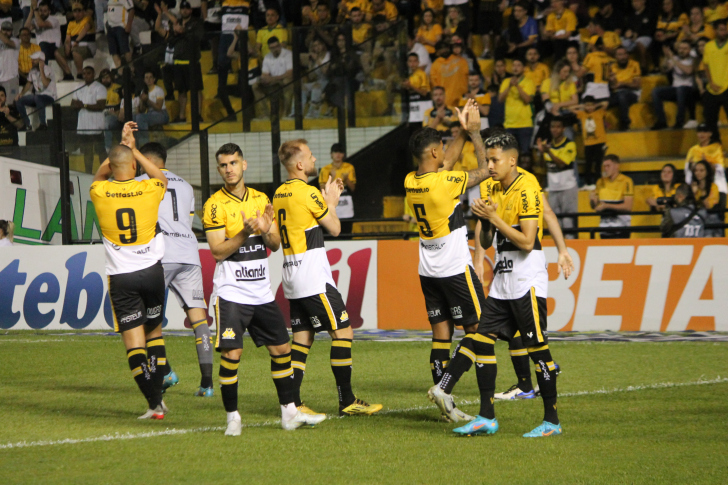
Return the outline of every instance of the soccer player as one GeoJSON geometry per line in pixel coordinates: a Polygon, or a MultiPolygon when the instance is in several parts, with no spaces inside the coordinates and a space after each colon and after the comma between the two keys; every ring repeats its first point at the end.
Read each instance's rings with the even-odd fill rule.
{"type": "Polygon", "coordinates": [[[120,333],[127,352],[127,358],[133,376],[148,404],[148,411],[138,418],[162,420],[168,410],[162,400],[163,367],[166,363],[166,352],[161,330],[165,291],[164,271],[161,262],[165,251],[164,240],[157,222],[159,206],[166,193],[167,180],[163,172],[136,149],[134,134],[136,123],[127,122],[122,131],[122,144],[112,148],[108,157],[99,168],[90,187],[90,196],[98,216],[106,254],[106,270],[115,331],[120,333]],[[138,162],[149,176],[148,180],[138,181],[134,179],[138,162]]]}
{"type": "MultiPolygon", "coordinates": [[[[164,173],[168,181],[166,194],[159,208],[159,224],[164,236],[165,252],[162,260],[166,288],[170,288],[187,315],[196,338],[196,346],[201,376],[200,388],[193,395],[201,397],[213,397],[212,376],[213,359],[212,352],[212,339],[207,321],[201,267],[196,237],[191,226],[194,215],[195,200],[192,186],[180,177],[166,170],[167,151],[161,143],[151,142],[141,147],[140,152],[164,173]]],[[[164,389],[179,383],[178,377],[167,359],[167,366],[164,370],[164,389]]],[[[149,178],[146,174],[136,179],[143,180],[149,178]]]]}
{"type": "MultiPolygon", "coordinates": [[[[479,323],[485,298],[482,287],[474,271],[467,238],[467,229],[459,197],[469,188],[476,186],[489,176],[485,166],[485,149],[480,133],[480,114],[474,101],[469,99],[462,111],[457,110],[457,115],[463,130],[469,133],[478,161],[478,168],[470,171],[451,171],[462,147],[462,134],[452,143],[446,154],[443,150],[440,131],[425,127],[411,136],[409,143],[411,152],[418,166],[417,171],[409,173],[404,180],[407,202],[417,221],[420,233],[419,274],[429,320],[432,328],[432,347],[430,359],[433,381],[437,386],[448,366],[454,325],[462,325],[466,333],[464,340],[472,339],[479,323]]],[[[452,405],[442,416],[447,420],[456,422],[473,419],[452,405]]],[[[470,345],[461,345],[455,351],[471,355],[470,345]]]]}
{"type": "Polygon", "coordinates": [[[297,409],[300,384],[296,381],[291,364],[291,349],[288,332],[281,312],[274,300],[271,290],[266,250],[277,251],[282,241],[274,220],[273,209],[267,196],[245,185],[244,172],[248,165],[238,144],[227,143],[216,152],[217,168],[224,181],[224,187],[211,196],[204,206],[204,225],[211,252],[217,263],[213,280],[216,290],[214,304],[217,326],[216,349],[222,353],[219,375],[222,399],[227,415],[226,435],[237,436],[241,434],[241,417],[238,411],[238,371],[243,345],[243,333],[247,330],[256,346],[266,345],[271,357],[271,372],[281,407],[283,429],[292,430],[304,425],[316,425],[327,417],[323,414],[309,414],[297,409]]]}
{"type": "Polygon", "coordinates": [[[488,203],[476,199],[472,211],[482,220],[484,247],[496,243],[496,264],[493,280],[476,337],[463,339],[461,346],[469,345],[468,352],[457,353],[439,385],[431,387],[428,394],[444,413],[453,408],[452,390],[462,375],[475,361],[478,385],[480,392],[480,413],[474,420],[453,431],[462,435],[493,434],[498,430],[498,423],[495,417],[493,399],[497,370],[494,348],[495,338],[511,339],[519,331],[530,358],[537,366],[536,373],[544,405],[544,419],[542,424],[523,437],[553,436],[562,432],[556,409],[557,397],[555,367],[548,347],[546,309],[548,276],[539,233],[543,225],[543,204],[540,187],[518,172],[518,143],[511,134],[500,134],[488,138],[486,142],[489,171],[495,182],[491,192],[501,194],[496,202],[489,196],[488,203]]]}
{"type": "Polygon", "coordinates": [[[276,190],[273,200],[273,206],[280,231],[284,257],[283,272],[283,287],[285,296],[290,300],[290,315],[293,334],[292,356],[294,373],[299,387],[304,376],[307,357],[313,342],[315,332],[327,331],[332,338],[330,361],[338,392],[340,415],[371,415],[381,410],[382,404],[369,404],[354,395],[351,384],[353,332],[343,300],[336,287],[324,247],[323,228],[335,237],[341,232],[341,225],[336,210],[343,187],[343,180],[329,178],[320,191],[306,183],[309,177],[316,175],[315,159],[305,139],[299,139],[283,142],[277,154],[288,175],[288,180],[276,190]]]}

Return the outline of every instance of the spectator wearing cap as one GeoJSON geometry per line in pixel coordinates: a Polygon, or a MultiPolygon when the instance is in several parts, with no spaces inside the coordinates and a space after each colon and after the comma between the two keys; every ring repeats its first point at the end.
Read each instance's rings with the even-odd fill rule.
{"type": "Polygon", "coordinates": [[[13,36],[13,28],[11,22],[5,20],[0,27],[0,86],[4,87],[6,91],[8,99],[14,100],[19,90],[19,74],[18,70],[19,66],[19,49],[21,44],[19,39],[13,36]]]}
{"type": "Polygon", "coordinates": [[[713,22],[716,38],[705,45],[703,61],[708,82],[702,101],[703,103],[705,123],[712,132],[715,140],[720,140],[720,134],[718,130],[718,119],[721,106],[728,115],[728,27],[726,18],[713,22]]]}
{"type": "Polygon", "coordinates": [[[388,22],[394,22],[397,20],[399,13],[396,6],[391,2],[384,0],[371,0],[368,8],[365,12],[365,17],[367,22],[371,22],[374,17],[378,15],[382,15],[386,18],[388,22]]]}
{"type": "Polygon", "coordinates": [[[181,1],[180,6],[180,17],[178,18],[169,11],[165,12],[171,23],[171,27],[167,34],[167,43],[173,50],[173,62],[174,84],[179,94],[179,114],[175,122],[186,123],[187,91],[197,90],[198,106],[202,108],[202,91],[203,87],[200,63],[200,44],[204,35],[204,29],[201,20],[193,16],[191,4],[187,1],[181,1]]]}
{"type": "Polygon", "coordinates": [[[66,33],[66,37],[64,43],[64,53],[66,58],[73,58],[77,73],[77,78],[83,79],[83,61],[92,58],[96,51],[95,34],[92,19],[86,15],[83,5],[79,2],[74,2],[72,8],[73,20],[68,23],[66,33]]]}
{"type": "Polygon", "coordinates": [[[23,89],[16,97],[16,106],[19,111],[24,123],[26,131],[32,131],[32,127],[31,122],[27,113],[27,107],[35,107],[40,120],[40,124],[37,129],[39,130],[47,130],[45,108],[53,104],[56,97],[56,83],[54,74],[52,68],[45,63],[45,54],[40,50],[31,54],[32,67],[27,77],[27,81],[23,89]]]}
{"type": "Polygon", "coordinates": [[[256,52],[258,53],[258,57],[263,59],[269,52],[267,40],[275,35],[279,40],[284,48],[288,43],[288,31],[279,23],[280,15],[277,9],[273,8],[268,8],[265,13],[266,26],[258,30],[256,37],[256,52]]]}
{"type": "Polygon", "coordinates": [[[528,14],[529,4],[523,0],[519,0],[513,7],[512,19],[506,34],[506,41],[507,47],[506,51],[496,56],[501,58],[501,54],[507,54],[507,57],[518,58],[523,58],[528,47],[538,44],[539,27],[535,19],[528,14]]]}
{"type": "Polygon", "coordinates": [[[105,142],[104,144],[107,154],[112,148],[113,135],[119,133],[123,125],[123,118],[120,119],[120,114],[122,99],[122,86],[114,82],[114,74],[108,69],[103,69],[100,73],[101,84],[106,88],[106,98],[104,114],[104,136],[105,142]]]}
{"type": "MultiPolygon", "coordinates": [[[[276,37],[272,37],[268,39],[269,52],[263,60],[260,80],[253,85],[253,90],[256,100],[260,100],[272,93],[276,92],[280,95],[280,88],[290,83],[293,78],[293,55],[291,51],[284,48],[276,37]]],[[[283,89],[283,100],[280,107],[282,113],[287,113],[290,108],[290,103],[292,99],[292,89],[283,89]]],[[[265,118],[270,117],[270,110],[267,102],[257,103],[260,110],[259,115],[265,118]]]]}
{"type": "Polygon", "coordinates": [[[354,207],[352,195],[356,188],[356,175],[354,166],[346,161],[345,163],[346,153],[343,144],[339,143],[334,143],[331,148],[331,158],[332,162],[321,169],[319,175],[319,184],[321,188],[324,188],[329,179],[335,180],[339,178],[344,182],[344,189],[341,194],[336,210],[336,214],[342,221],[342,227],[341,232],[349,235],[352,231],[352,223],[347,220],[354,218],[354,207]]]}
{"type": "Polygon", "coordinates": [[[606,31],[603,26],[603,21],[597,18],[591,18],[589,22],[587,29],[590,35],[589,44],[593,46],[600,37],[603,42],[605,52],[609,55],[613,55],[616,48],[620,46],[622,41],[620,37],[616,32],[610,31],[606,31]]]}
{"type": "Polygon", "coordinates": [[[693,48],[696,48],[700,39],[706,39],[711,40],[715,38],[715,32],[712,26],[705,22],[702,9],[698,6],[693,6],[689,12],[689,20],[687,24],[683,25],[680,33],[677,38],[677,41],[687,40],[693,48]]]}
{"type": "Polygon", "coordinates": [[[626,17],[625,26],[625,30],[622,37],[622,45],[626,48],[629,53],[636,52],[642,72],[647,72],[648,66],[648,51],[655,33],[656,23],[656,15],[652,12],[648,10],[646,0],[632,0],[633,13],[626,17]]]}
{"type": "Polygon", "coordinates": [[[550,41],[553,48],[554,59],[560,59],[565,55],[566,49],[570,38],[576,33],[578,21],[576,15],[570,9],[566,8],[565,0],[551,0],[552,11],[547,17],[546,25],[543,32],[543,37],[545,41],[550,41]]]}
{"type": "Polygon", "coordinates": [[[20,83],[24,86],[27,80],[28,73],[29,73],[33,66],[32,60],[30,56],[36,52],[40,52],[40,47],[36,44],[31,43],[31,33],[29,28],[21,28],[19,34],[20,44],[18,56],[18,71],[20,79],[20,83]]]}
{"type": "Polygon", "coordinates": [[[360,7],[355,7],[350,11],[349,20],[351,25],[352,35],[352,41],[354,45],[361,44],[371,36],[372,30],[371,25],[364,20],[365,16],[364,12],[360,7]]]}
{"type": "Polygon", "coordinates": [[[520,153],[526,153],[530,152],[530,146],[533,129],[533,114],[531,106],[536,90],[534,83],[524,73],[524,62],[520,59],[514,59],[512,67],[513,77],[502,82],[499,92],[499,101],[505,103],[505,120],[503,125],[507,131],[515,136],[519,144],[520,153]]]}
{"type": "Polygon", "coordinates": [[[72,95],[71,107],[78,109],[78,115],[76,141],[80,148],[84,158],[85,173],[93,173],[94,152],[98,155],[100,164],[106,159],[106,154],[102,129],[105,124],[104,111],[106,107],[107,90],[104,85],[95,80],[95,72],[93,67],[87,66],[82,70],[83,78],[83,83],[72,95]]]}
{"type": "Polygon", "coordinates": [[[629,115],[629,110],[630,106],[638,102],[641,91],[641,72],[639,64],[630,58],[626,48],[622,46],[615,51],[616,63],[611,64],[609,80],[609,85],[611,93],[610,100],[610,107],[619,107],[619,118],[620,130],[625,131],[629,129],[631,123],[629,115]]]}
{"type": "Polygon", "coordinates": [[[442,28],[439,23],[436,23],[434,13],[432,9],[426,9],[421,16],[421,22],[416,34],[415,41],[423,45],[430,55],[434,55],[436,52],[436,47],[442,36],[442,28]]]}
{"type": "Polygon", "coordinates": [[[601,0],[598,5],[599,9],[598,13],[593,17],[598,20],[599,20],[604,30],[614,32],[621,36],[624,30],[624,14],[615,14],[613,4],[613,0],[601,0]]]}
{"type": "Polygon", "coordinates": [[[50,16],[50,4],[44,0],[37,8],[31,11],[31,14],[25,22],[25,28],[32,29],[35,33],[37,42],[47,61],[54,59],[57,61],[64,74],[63,80],[73,80],[72,73],[60,48],[62,43],[62,38],[59,20],[54,16],[50,16]]]}
{"type": "Polygon", "coordinates": [[[677,53],[676,55],[668,45],[663,46],[664,56],[661,66],[662,72],[672,76],[672,85],[656,87],[652,91],[653,108],[657,118],[657,122],[651,129],[656,130],[666,128],[667,124],[663,105],[663,101],[677,101],[678,109],[674,128],[683,128],[686,109],[693,103],[693,94],[695,87],[694,77],[695,63],[690,54],[691,47],[687,41],[677,42],[677,53]]]}
{"type": "Polygon", "coordinates": [[[469,70],[468,62],[462,57],[452,51],[450,46],[441,41],[438,45],[437,51],[438,57],[433,63],[430,72],[430,84],[433,86],[441,86],[445,89],[446,95],[446,106],[456,106],[461,98],[467,91],[467,82],[469,70]]]}
{"type": "Polygon", "coordinates": [[[712,136],[712,132],[707,124],[702,123],[697,127],[696,134],[699,143],[690,148],[686,156],[684,174],[686,183],[690,185],[693,181],[693,173],[696,164],[701,161],[708,163],[714,176],[714,182],[718,189],[720,207],[725,208],[728,189],[725,173],[725,159],[721,143],[713,141],[712,136]]]}
{"type": "Polygon", "coordinates": [[[135,13],[132,0],[108,0],[106,20],[106,29],[109,52],[112,56],[114,63],[117,68],[121,66],[121,57],[123,56],[127,62],[131,62],[131,51],[129,45],[129,37],[132,27],[135,13]]]}

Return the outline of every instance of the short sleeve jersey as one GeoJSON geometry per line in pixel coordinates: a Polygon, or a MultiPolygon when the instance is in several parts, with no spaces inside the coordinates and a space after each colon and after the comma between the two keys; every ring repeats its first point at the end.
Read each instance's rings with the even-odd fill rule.
{"type": "Polygon", "coordinates": [[[371,25],[367,23],[363,22],[355,26],[352,23],[352,40],[354,45],[360,44],[370,37],[371,29],[371,25]]]}
{"type": "Polygon", "coordinates": [[[709,84],[705,87],[714,95],[720,94],[728,89],[728,42],[724,42],[722,46],[718,46],[717,39],[706,43],[703,60],[710,72],[712,83],[718,85],[720,90],[715,93],[709,84]]]}
{"type": "MultiPolygon", "coordinates": [[[[163,264],[169,263],[186,264],[201,266],[196,235],[192,230],[192,219],[194,215],[195,200],[193,187],[183,179],[166,169],[162,169],[168,181],[166,193],[159,207],[158,221],[164,237],[165,245],[165,254],[162,260],[163,264]]],[[[148,180],[149,176],[145,174],[137,178],[137,180],[148,180]]]]}
{"type": "Polygon", "coordinates": [[[557,33],[562,31],[573,32],[577,29],[577,19],[575,14],[570,9],[566,8],[559,17],[554,11],[548,15],[545,30],[551,32],[557,33]]]}
{"type": "Polygon", "coordinates": [[[675,184],[670,190],[666,192],[663,185],[657,185],[653,186],[653,191],[652,195],[655,199],[663,197],[671,197],[675,195],[678,184],[675,184]]]}
{"type": "Polygon", "coordinates": [[[324,244],[324,232],[318,221],[328,215],[329,209],[320,191],[299,179],[291,179],[282,184],[276,191],[273,198],[273,204],[280,231],[284,258],[283,269],[283,287],[286,298],[295,299],[326,293],[326,285],[336,286],[333,279],[324,244]]]}
{"type": "Polygon", "coordinates": [[[129,13],[133,8],[133,4],[132,0],[109,0],[107,7],[107,23],[109,27],[125,27],[129,17],[129,13]]]}
{"type": "Polygon", "coordinates": [[[621,68],[617,63],[611,64],[611,70],[615,75],[615,77],[618,83],[630,83],[636,78],[641,76],[641,71],[639,63],[637,61],[630,59],[627,64],[626,68],[621,68]]]}
{"type": "Polygon", "coordinates": [[[106,256],[106,274],[111,275],[130,273],[150,267],[162,259],[165,251],[164,242],[158,223],[158,208],[165,195],[165,186],[160,180],[154,179],[139,181],[133,179],[124,181],[100,181],[92,183],[90,190],[90,197],[94,205],[103,238],[106,256]]]}
{"type": "Polygon", "coordinates": [[[599,108],[588,114],[586,111],[577,111],[576,115],[581,123],[582,133],[585,147],[607,142],[604,116],[606,112],[603,108],[599,108]]]}
{"type": "MultiPolygon", "coordinates": [[[[442,28],[439,24],[435,23],[428,29],[422,24],[417,31],[417,36],[422,38],[431,43],[434,43],[438,37],[442,36],[442,28]]],[[[435,54],[435,49],[434,45],[423,44],[425,48],[430,54],[435,54]]]]}
{"type": "Polygon", "coordinates": [[[568,138],[564,137],[560,144],[553,144],[551,151],[557,157],[565,163],[565,166],[560,167],[552,161],[552,157],[548,152],[544,152],[544,159],[547,163],[548,179],[548,187],[550,191],[556,191],[572,189],[577,186],[576,175],[575,177],[573,164],[576,158],[577,150],[576,144],[568,138]]]}
{"type": "Polygon", "coordinates": [[[524,66],[524,75],[530,79],[534,84],[537,89],[541,86],[544,81],[549,78],[551,74],[549,68],[546,64],[539,62],[533,69],[530,65],[524,66]]]}
{"type": "Polygon", "coordinates": [[[596,191],[600,201],[609,204],[618,204],[624,202],[625,197],[634,195],[634,185],[632,179],[625,175],[620,173],[614,180],[604,177],[598,180],[596,184],[596,191]]]}
{"type": "Polygon", "coordinates": [[[549,100],[553,103],[560,103],[568,101],[575,95],[577,94],[577,87],[575,82],[562,82],[557,86],[552,89],[551,82],[551,78],[548,78],[543,81],[540,88],[540,93],[549,95],[549,100]]]}
{"type": "Polygon", "coordinates": [[[413,72],[411,73],[408,79],[412,88],[421,89],[427,90],[428,94],[424,96],[414,90],[410,91],[409,97],[410,101],[416,101],[425,100],[429,99],[429,95],[430,87],[429,79],[426,73],[422,69],[418,68],[413,72]]]}
{"type": "MultiPolygon", "coordinates": [[[[491,98],[491,94],[487,91],[481,89],[477,92],[475,96],[475,100],[479,106],[490,106],[492,102],[491,98]]],[[[459,106],[464,107],[469,99],[466,94],[459,100],[459,106]]]]}
{"type": "Polygon", "coordinates": [[[250,0],[223,0],[221,12],[222,22],[221,31],[231,34],[239,25],[242,30],[248,30],[249,20],[249,14],[250,0]]]}
{"type": "Polygon", "coordinates": [[[608,82],[610,67],[615,61],[615,59],[611,57],[603,51],[595,51],[587,54],[582,64],[593,74],[595,83],[605,84],[608,82]]]}
{"type": "MultiPolygon", "coordinates": [[[[531,105],[524,103],[520,96],[518,89],[510,86],[510,78],[503,81],[500,87],[499,93],[509,91],[505,103],[505,117],[504,128],[526,128],[533,127],[532,110],[531,105]]],[[[536,92],[535,84],[529,78],[524,76],[518,83],[526,94],[533,96],[536,92]]]]}
{"type": "Polygon", "coordinates": [[[520,230],[521,220],[537,220],[538,228],[533,249],[529,252],[521,250],[496,229],[494,240],[496,251],[496,264],[494,270],[494,277],[488,296],[498,299],[511,300],[521,298],[533,288],[537,297],[547,298],[548,276],[545,257],[541,243],[543,236],[543,209],[542,190],[535,177],[519,168],[519,174],[506,190],[500,182],[490,179],[481,184],[481,197],[486,199],[489,195],[497,205],[497,214],[509,225],[520,230]]]}
{"type": "MultiPolygon", "coordinates": [[[[445,107],[445,115],[443,119],[435,128],[436,130],[449,133],[450,131],[450,125],[456,123],[458,120],[457,114],[454,108],[445,107]],[[446,121],[449,124],[445,124],[446,121]]],[[[423,118],[423,126],[428,126],[431,120],[436,117],[436,108],[434,107],[425,111],[423,118]]]]}
{"type": "Polygon", "coordinates": [[[706,191],[700,188],[695,194],[695,198],[701,203],[707,200],[708,203],[706,208],[710,209],[714,208],[717,203],[718,205],[720,194],[717,186],[714,182],[711,186],[710,191],[706,195],[706,191]]]}
{"type": "Polygon", "coordinates": [[[721,143],[713,143],[704,147],[699,145],[694,145],[688,152],[686,157],[685,174],[685,180],[689,185],[692,181],[692,168],[688,163],[694,163],[703,159],[710,163],[714,171],[714,180],[718,188],[721,193],[728,193],[728,186],[725,175],[725,160],[721,143]]]}
{"type": "MultiPolygon", "coordinates": [[[[248,238],[240,248],[223,261],[217,263],[213,279],[216,295],[228,301],[250,305],[261,305],[274,300],[271,290],[267,250],[260,232],[256,232],[248,238]]],[[[244,227],[242,212],[249,217],[259,211],[263,213],[269,200],[265,194],[248,187],[241,199],[223,187],[209,198],[204,207],[203,225],[206,233],[224,231],[225,239],[230,239],[239,233],[244,227]]]]}
{"type": "MultiPolygon", "coordinates": [[[[354,166],[344,161],[339,169],[335,169],[332,164],[327,165],[322,168],[319,175],[319,186],[324,186],[330,175],[333,180],[340,178],[343,180],[345,174],[351,182],[356,183],[356,174],[354,166]]],[[[353,197],[346,184],[344,184],[344,189],[341,193],[337,207],[337,214],[341,220],[354,217],[353,197]]]]}
{"type": "Polygon", "coordinates": [[[272,37],[276,37],[281,43],[286,44],[288,43],[288,30],[280,24],[278,24],[272,28],[264,27],[257,31],[256,38],[256,43],[261,45],[260,52],[261,57],[265,57],[269,53],[268,40],[272,37]]]}
{"type": "Polygon", "coordinates": [[[467,188],[468,176],[467,172],[457,171],[425,172],[419,175],[415,172],[409,173],[405,179],[406,200],[417,221],[420,234],[419,261],[419,272],[421,276],[442,278],[463,273],[473,264],[467,241],[467,231],[460,196],[464,194],[467,188]]]}

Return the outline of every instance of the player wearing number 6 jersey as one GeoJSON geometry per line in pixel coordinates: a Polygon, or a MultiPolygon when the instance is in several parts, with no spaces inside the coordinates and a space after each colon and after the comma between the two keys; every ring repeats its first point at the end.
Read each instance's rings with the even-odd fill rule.
{"type": "Polygon", "coordinates": [[[227,415],[226,435],[236,436],[241,434],[242,423],[238,408],[238,371],[243,345],[243,335],[246,329],[256,346],[266,345],[271,358],[271,373],[278,395],[282,417],[282,427],[288,431],[304,425],[314,425],[324,420],[326,415],[313,413],[306,409],[297,409],[300,385],[296,380],[291,365],[291,350],[288,333],[282,313],[275,302],[271,289],[267,256],[269,251],[278,251],[281,241],[269,200],[266,195],[245,185],[244,174],[247,164],[238,145],[227,143],[216,152],[217,168],[225,183],[224,187],[213,195],[206,203],[204,209],[204,225],[211,252],[217,263],[214,280],[216,295],[212,303],[215,308],[217,327],[216,348],[222,354],[219,375],[222,399],[227,415]]]}
{"type": "MultiPolygon", "coordinates": [[[[418,165],[418,170],[407,175],[405,182],[408,203],[417,220],[420,234],[419,249],[419,274],[429,320],[433,330],[430,362],[434,384],[439,384],[448,365],[454,325],[463,326],[466,335],[456,352],[475,358],[471,348],[476,329],[481,319],[482,309],[485,299],[482,286],[475,273],[468,245],[467,230],[459,197],[469,188],[476,186],[489,176],[485,167],[485,149],[480,134],[480,116],[477,106],[470,100],[458,115],[463,131],[444,154],[440,132],[425,127],[410,138],[410,150],[418,165]],[[478,161],[478,168],[468,172],[450,170],[462,151],[466,130],[472,140],[478,161]]],[[[442,414],[447,421],[456,421],[473,419],[453,406],[442,414]]]]}
{"type": "Polygon", "coordinates": [[[121,145],[112,148],[107,159],[99,168],[90,189],[90,196],[98,216],[106,254],[106,270],[115,331],[120,333],[127,352],[128,362],[136,382],[148,402],[148,411],[139,419],[163,419],[166,409],[162,400],[163,367],[166,363],[166,353],[161,328],[164,311],[165,280],[161,261],[165,251],[164,240],[157,222],[158,208],[166,193],[167,179],[162,171],[136,149],[134,139],[135,123],[129,122],[124,126],[121,145]],[[140,181],[134,180],[138,162],[151,179],[140,181]]]}
{"type": "Polygon", "coordinates": [[[273,201],[275,214],[279,224],[284,255],[283,274],[283,287],[285,296],[290,300],[290,314],[293,337],[292,354],[294,371],[299,385],[303,378],[307,356],[312,345],[315,332],[326,330],[332,337],[330,360],[338,391],[340,415],[370,415],[382,409],[382,404],[369,404],[355,397],[351,387],[353,334],[344,302],[335,285],[325,250],[322,227],[335,236],[340,233],[341,227],[336,210],[343,187],[343,180],[329,178],[321,191],[307,184],[308,177],[316,175],[315,160],[305,139],[287,141],[279,147],[278,157],[288,173],[288,180],[276,190],[273,201]]]}
{"type": "MultiPolygon", "coordinates": [[[[206,304],[204,299],[202,275],[197,240],[191,226],[194,215],[195,200],[192,186],[180,177],[166,170],[167,151],[161,143],[150,142],[140,148],[140,152],[159,168],[167,178],[167,192],[159,208],[159,224],[163,234],[165,243],[165,253],[162,261],[166,287],[170,289],[187,315],[194,333],[201,376],[200,387],[193,395],[201,397],[213,397],[212,378],[213,357],[212,352],[212,341],[206,315],[206,304]]],[[[177,384],[178,379],[168,360],[165,370],[164,388],[177,384]]],[[[137,178],[144,181],[149,176],[145,174],[137,178]]]]}

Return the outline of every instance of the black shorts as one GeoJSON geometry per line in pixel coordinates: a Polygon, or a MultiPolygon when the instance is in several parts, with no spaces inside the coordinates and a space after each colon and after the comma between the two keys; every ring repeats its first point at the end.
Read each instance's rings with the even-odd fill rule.
{"type": "Polygon", "coordinates": [[[440,278],[420,276],[421,287],[425,298],[426,308],[430,324],[435,324],[447,320],[452,320],[456,326],[466,326],[475,324],[480,321],[485,298],[482,286],[472,267],[468,265],[468,272],[452,276],[440,278]]]}
{"type": "Polygon", "coordinates": [[[348,314],[342,298],[337,289],[329,284],[326,284],[326,293],[309,296],[304,298],[290,300],[290,309],[291,327],[293,332],[306,331],[331,331],[346,328],[350,326],[348,314]]]}
{"type": "Polygon", "coordinates": [[[41,42],[38,44],[45,57],[45,64],[49,66],[49,61],[54,60],[55,62],[55,53],[57,46],[53,43],[45,42],[41,42]]]}
{"type": "Polygon", "coordinates": [[[495,334],[501,339],[510,341],[519,330],[524,347],[537,347],[547,344],[547,303],[546,298],[536,297],[534,287],[521,298],[513,300],[504,300],[488,297],[485,302],[482,320],[477,333],[484,334],[495,334]]]}
{"type": "Polygon", "coordinates": [[[260,305],[250,305],[231,302],[218,297],[215,307],[217,327],[216,350],[239,349],[243,348],[243,335],[246,329],[256,346],[270,345],[275,346],[289,343],[289,336],[282,313],[276,303],[272,302],[260,305]]]}
{"type": "Polygon", "coordinates": [[[111,55],[124,55],[130,51],[129,42],[129,34],[126,32],[124,27],[111,27],[107,25],[107,34],[108,50],[111,55]]]}
{"type": "MultiPolygon", "coordinates": [[[[181,93],[185,93],[191,90],[192,86],[192,77],[193,75],[191,66],[188,64],[175,64],[173,67],[175,89],[181,93]]],[[[197,83],[196,87],[199,91],[203,89],[203,84],[201,70],[199,66],[194,74],[197,83]]]]}
{"type": "Polygon", "coordinates": [[[165,283],[163,267],[160,261],[152,266],[135,272],[108,276],[108,282],[109,294],[114,322],[114,331],[120,333],[144,325],[148,329],[152,329],[161,324],[163,320],[165,296],[165,283]]]}

